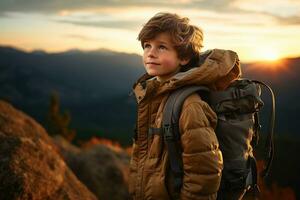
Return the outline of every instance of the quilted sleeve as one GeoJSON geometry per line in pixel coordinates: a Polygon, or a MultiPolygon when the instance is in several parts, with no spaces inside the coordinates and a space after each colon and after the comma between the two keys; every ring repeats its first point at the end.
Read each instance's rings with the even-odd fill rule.
{"type": "MultiPolygon", "coordinates": [[[[197,101],[190,101],[186,100],[183,107],[179,123],[183,153],[182,152],[184,176],[183,177],[183,185],[180,194],[181,200],[189,200],[216,199],[221,179],[221,172],[223,168],[223,161],[217,138],[214,129],[216,125],[217,116],[207,103],[201,100],[198,95],[197,101]]],[[[193,96],[191,99],[195,99],[193,96]]]]}

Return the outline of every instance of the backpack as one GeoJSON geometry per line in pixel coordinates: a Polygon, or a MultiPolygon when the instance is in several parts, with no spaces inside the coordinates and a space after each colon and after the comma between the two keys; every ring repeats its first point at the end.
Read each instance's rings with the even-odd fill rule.
{"type": "Polygon", "coordinates": [[[246,191],[251,191],[254,196],[259,197],[259,189],[257,183],[257,167],[255,158],[252,153],[253,148],[257,146],[259,139],[259,133],[261,126],[259,120],[259,112],[264,104],[261,98],[261,85],[265,86],[270,91],[272,99],[272,108],[270,118],[269,131],[265,145],[267,152],[266,166],[260,175],[265,178],[270,169],[274,154],[273,132],[275,120],[275,98],[272,89],[267,85],[259,81],[244,79],[238,79],[231,84],[228,88],[222,91],[211,91],[208,87],[202,86],[186,86],[178,89],[171,93],[167,101],[163,112],[162,127],[161,131],[169,154],[169,162],[171,171],[174,177],[174,190],[179,192],[182,185],[183,177],[183,168],[180,144],[179,121],[182,106],[185,99],[190,95],[196,92],[200,95],[201,99],[207,102],[217,115],[218,119],[217,126],[215,131],[223,157],[224,165],[221,181],[220,188],[218,192],[218,199],[241,199],[246,191]],[[246,159],[242,156],[248,152],[250,156],[246,159]],[[244,191],[244,192],[233,194],[237,191],[244,191]]]}

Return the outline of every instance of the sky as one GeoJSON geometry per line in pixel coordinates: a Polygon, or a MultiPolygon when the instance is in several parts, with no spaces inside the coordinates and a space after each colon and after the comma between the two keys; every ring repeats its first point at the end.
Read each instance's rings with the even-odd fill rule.
{"type": "Polygon", "coordinates": [[[142,55],[143,51],[137,38],[139,32],[145,23],[158,12],[171,12],[190,19],[191,24],[199,26],[204,31],[204,50],[216,48],[223,49],[230,49],[237,52],[242,61],[247,62],[266,60],[274,60],[279,58],[300,56],[300,0],[177,0],[168,1],[164,0],[156,0],[152,1],[144,0],[25,0],[0,0],[0,45],[16,47],[27,51],[42,50],[49,52],[60,52],[72,49],[88,50],[107,49],[120,52],[135,53],[142,55]]]}

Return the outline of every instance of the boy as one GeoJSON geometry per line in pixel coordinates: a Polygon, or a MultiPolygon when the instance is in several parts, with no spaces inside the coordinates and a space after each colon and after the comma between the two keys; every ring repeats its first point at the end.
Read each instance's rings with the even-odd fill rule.
{"type": "Polygon", "coordinates": [[[190,96],[184,102],[179,122],[179,128],[181,136],[180,145],[182,150],[183,170],[183,184],[179,191],[174,190],[174,174],[170,171],[167,148],[162,135],[157,129],[161,128],[163,109],[170,92],[187,85],[205,85],[214,90],[220,90],[225,88],[234,80],[240,76],[240,70],[238,57],[235,52],[215,49],[200,54],[203,40],[202,31],[197,27],[189,24],[189,19],[170,13],[158,13],[145,24],[138,36],[144,51],[143,62],[147,73],[140,78],[133,86],[138,105],[136,133],[133,144],[133,150],[130,165],[129,191],[134,200],[152,199],[157,200],[180,199],[184,200],[203,199],[216,199],[220,183],[223,166],[222,156],[214,130],[217,120],[217,116],[208,105],[197,93],[190,96]]]}

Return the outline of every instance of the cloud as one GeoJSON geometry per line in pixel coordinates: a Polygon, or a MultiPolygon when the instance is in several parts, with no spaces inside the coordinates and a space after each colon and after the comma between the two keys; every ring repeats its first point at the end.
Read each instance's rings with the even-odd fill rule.
{"type": "Polygon", "coordinates": [[[0,11],[0,18],[9,18],[10,17],[9,14],[5,13],[6,12],[2,13],[0,11]]]}
{"type": "Polygon", "coordinates": [[[82,26],[125,29],[130,30],[137,30],[148,18],[154,14],[149,11],[158,10],[171,10],[186,11],[193,10],[196,17],[201,15],[202,11],[212,11],[219,21],[224,21],[224,23],[247,25],[255,25],[254,19],[258,20],[257,24],[269,23],[270,20],[264,21],[265,18],[270,17],[275,22],[281,25],[300,25],[300,16],[293,14],[300,9],[300,2],[289,0],[284,1],[280,0],[265,0],[259,4],[260,0],[175,0],[171,1],[165,0],[146,0],[142,1],[138,0],[76,0],[51,0],[46,1],[34,0],[0,0],[0,18],[6,17],[10,17],[9,12],[34,13],[39,13],[45,15],[57,16],[55,22],[82,26]],[[233,14],[237,17],[228,22],[225,16],[229,14],[233,14]],[[79,13],[84,13],[92,15],[94,17],[84,16],[80,17],[74,16],[79,13]],[[144,16],[147,12],[148,17],[144,16]],[[69,16],[67,19],[63,16],[69,16]],[[250,16],[251,19],[245,19],[250,16]],[[290,12],[290,15],[285,14],[290,12]],[[280,8],[284,8],[277,11],[280,8]]]}
{"type": "Polygon", "coordinates": [[[272,13],[271,12],[263,11],[244,11],[244,14],[248,13],[251,14],[254,18],[250,20],[256,21],[255,20],[257,21],[257,24],[266,23],[264,24],[270,23],[269,21],[265,20],[261,20],[259,19],[267,18],[272,19],[273,23],[280,25],[300,25],[300,15],[290,15],[286,16],[272,13]]]}
{"type": "Polygon", "coordinates": [[[247,12],[255,14],[261,14],[272,17],[278,23],[282,25],[298,25],[300,16],[299,14],[300,12],[300,2],[295,0],[263,0],[265,1],[257,0],[236,0],[232,5],[237,8],[243,11],[243,12],[247,12]]]}
{"type": "Polygon", "coordinates": [[[208,10],[221,11],[236,11],[236,8],[232,6],[236,0],[201,0],[199,1],[195,0],[191,2],[187,5],[187,7],[192,8],[196,8],[208,10]]]}
{"type": "Polygon", "coordinates": [[[138,0],[129,0],[125,1],[121,0],[96,0],[92,1],[82,0],[53,0],[49,1],[31,0],[0,0],[0,12],[30,12],[55,13],[59,12],[63,10],[71,10],[90,9],[108,7],[127,7],[131,6],[140,7],[158,7],[178,8],[182,7],[187,8],[203,8],[217,10],[225,10],[229,5],[236,0],[176,0],[172,1],[164,0],[157,0],[153,1],[147,0],[142,1],[138,0]]]}
{"type": "Polygon", "coordinates": [[[279,24],[284,25],[300,25],[300,16],[294,16],[286,17],[274,16],[279,24]]]}
{"type": "MultiPolygon", "coordinates": [[[[175,0],[171,1],[167,0],[123,0],[41,0],[0,0],[0,17],[7,16],[2,13],[9,12],[34,13],[51,14],[58,14],[72,12],[93,12],[98,10],[99,14],[107,9],[116,8],[124,9],[125,10],[130,7],[135,7],[136,9],[150,7],[160,9],[168,8],[169,9],[175,8],[182,9],[198,9],[203,10],[218,11],[222,13],[251,13],[259,12],[276,17],[279,16],[278,21],[284,24],[290,23],[293,24],[298,24],[298,20],[294,18],[300,10],[300,3],[295,0],[263,0],[265,1],[257,0],[175,0]],[[281,18],[279,17],[287,17],[285,18],[281,18]]],[[[89,25],[91,23],[84,23],[85,25],[89,25]]],[[[77,22],[73,22],[77,24],[83,24],[77,22]]],[[[104,24],[105,27],[110,25],[104,24]]],[[[134,26],[133,24],[128,26],[134,26]]]]}
{"type": "Polygon", "coordinates": [[[125,20],[101,20],[87,20],[83,21],[79,20],[56,20],[56,22],[63,23],[78,25],[83,26],[99,27],[104,28],[111,28],[124,29],[135,30],[139,27],[142,22],[143,21],[139,21],[131,20],[133,21],[125,20]]]}
{"type": "Polygon", "coordinates": [[[100,38],[95,38],[83,35],[75,34],[69,34],[65,35],[65,37],[70,38],[78,39],[84,41],[89,41],[87,42],[94,41],[99,41],[100,38]]]}

